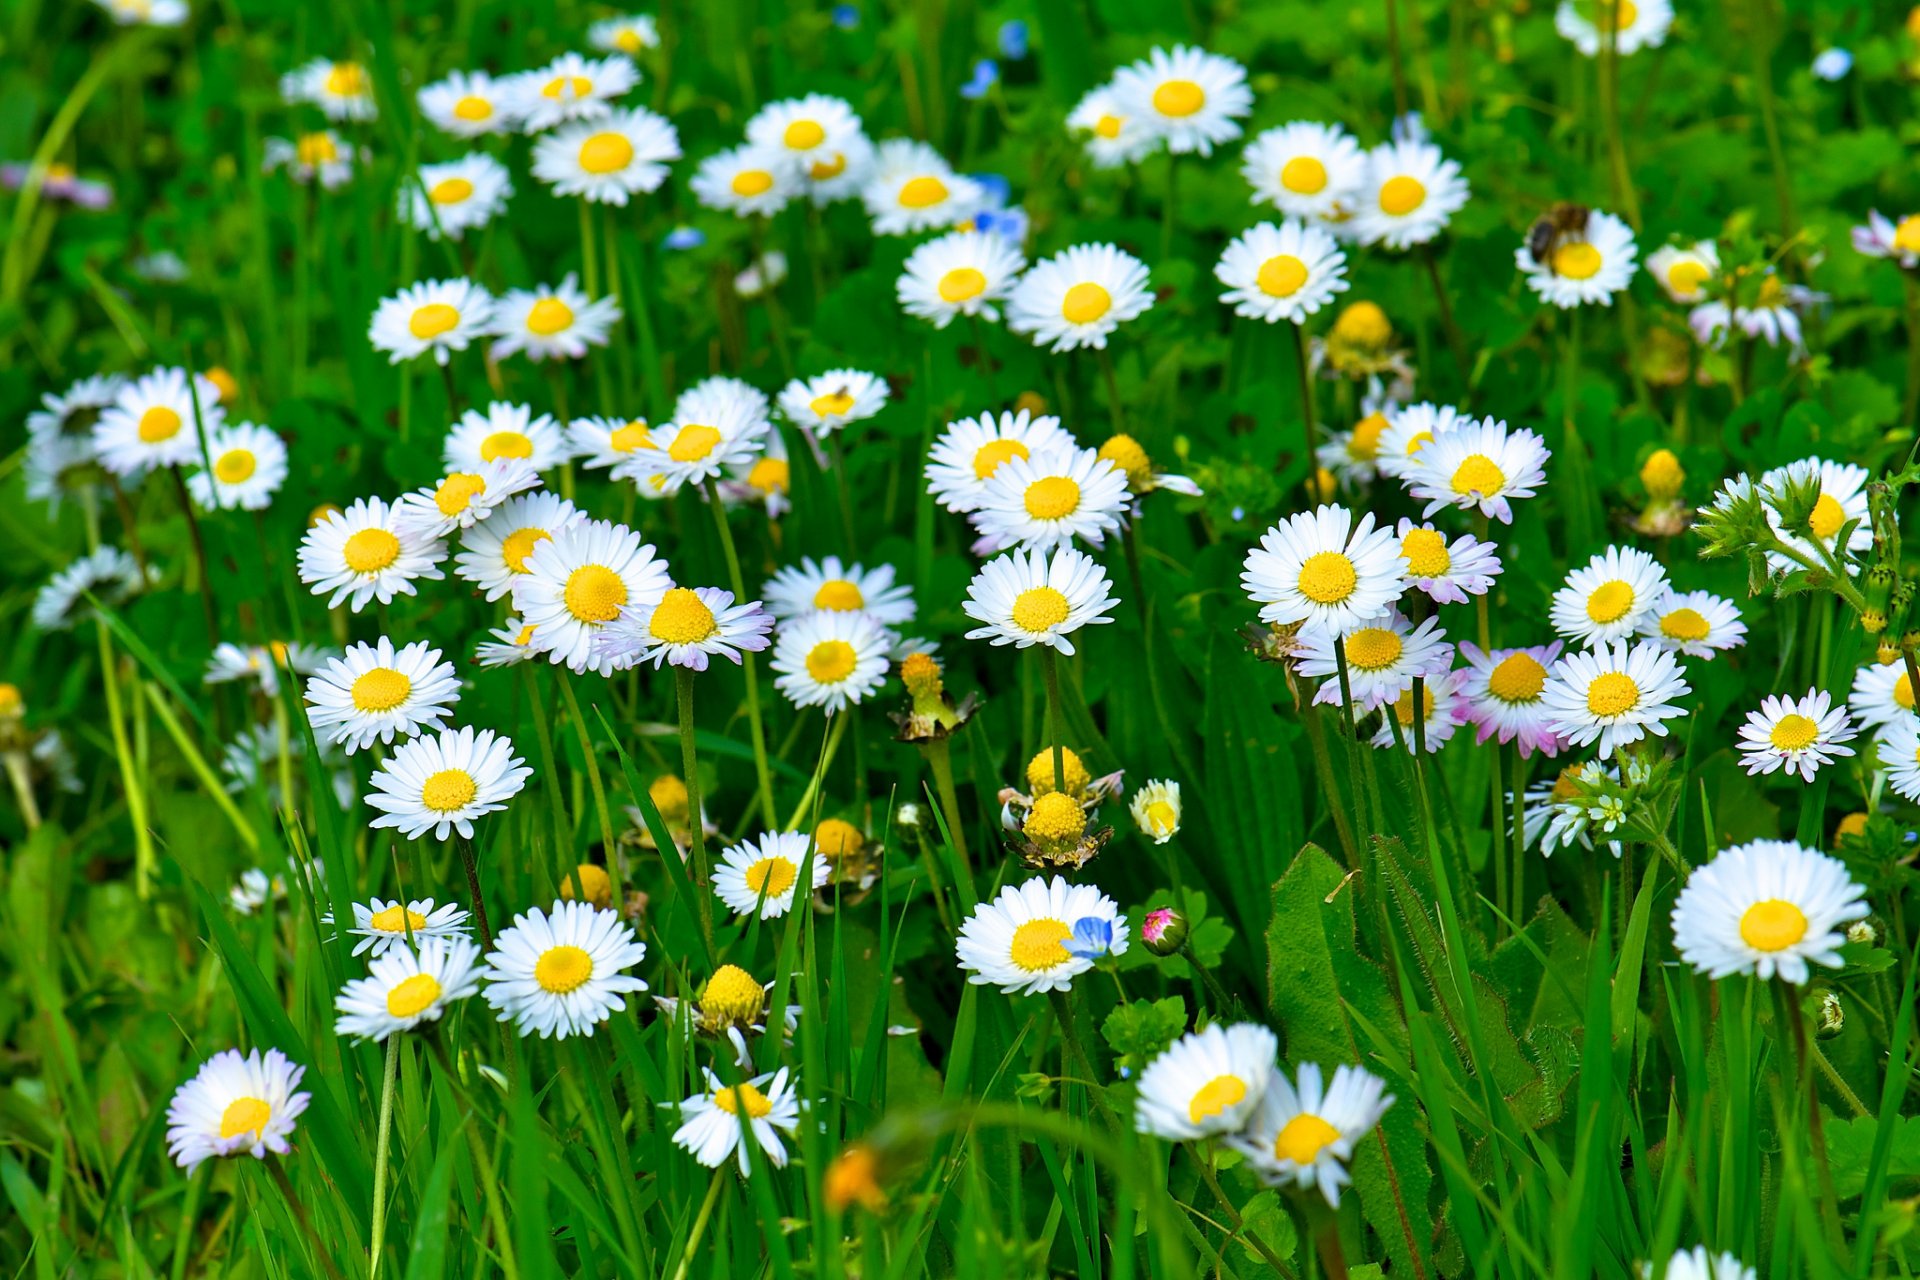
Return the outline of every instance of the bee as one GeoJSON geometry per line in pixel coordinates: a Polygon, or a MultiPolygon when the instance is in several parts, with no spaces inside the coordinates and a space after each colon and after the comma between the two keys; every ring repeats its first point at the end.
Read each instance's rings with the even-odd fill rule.
{"type": "Polygon", "coordinates": [[[1527,244],[1530,255],[1551,272],[1554,268],[1554,251],[1564,243],[1584,236],[1591,212],[1589,207],[1569,202],[1555,202],[1532,224],[1527,237],[1527,244]]]}

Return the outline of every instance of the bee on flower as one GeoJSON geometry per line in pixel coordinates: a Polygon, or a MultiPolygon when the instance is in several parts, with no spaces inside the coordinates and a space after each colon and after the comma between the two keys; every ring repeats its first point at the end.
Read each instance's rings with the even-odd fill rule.
{"type": "Polygon", "coordinates": [[[1614,214],[1577,208],[1578,229],[1552,227],[1553,210],[1542,221],[1550,224],[1542,242],[1532,235],[1515,250],[1515,264],[1525,277],[1529,288],[1548,304],[1563,309],[1595,304],[1610,307],[1613,297],[1627,288],[1637,270],[1637,249],[1631,228],[1614,214]]]}

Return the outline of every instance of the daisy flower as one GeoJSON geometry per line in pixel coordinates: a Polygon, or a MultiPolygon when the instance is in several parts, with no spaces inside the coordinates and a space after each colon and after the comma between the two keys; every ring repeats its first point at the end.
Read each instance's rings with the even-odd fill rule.
{"type": "Polygon", "coordinates": [[[1809,962],[1835,968],[1843,964],[1839,949],[1846,939],[1839,927],[1870,914],[1863,892],[1839,860],[1789,841],[1756,840],[1724,850],[1710,862],[1694,869],[1673,906],[1671,920],[1677,952],[1696,970],[1716,979],[1740,972],[1803,986],[1809,978],[1809,962]]]}
{"type": "Polygon", "coordinates": [[[335,61],[319,57],[282,76],[280,83],[282,97],[289,104],[308,103],[318,106],[330,121],[369,121],[378,115],[372,92],[371,80],[364,66],[355,60],[335,61]]]}
{"type": "Polygon", "coordinates": [[[130,554],[117,548],[103,546],[87,556],[79,558],[52,576],[36,595],[30,614],[34,625],[43,631],[70,629],[77,622],[92,615],[91,607],[82,608],[82,597],[90,593],[110,606],[117,605],[149,584],[149,578],[142,573],[138,563],[130,554]]]}
{"type": "Polygon", "coordinates": [[[535,542],[526,559],[527,571],[513,582],[513,612],[534,628],[530,646],[577,673],[592,670],[604,676],[613,670],[611,657],[596,648],[595,638],[628,607],[657,604],[672,584],[664,560],[630,528],[610,521],[587,520],[569,526],[535,542]]]}
{"type": "Polygon", "coordinates": [[[1074,439],[1060,426],[1059,418],[1049,415],[1035,416],[1023,409],[1010,413],[988,413],[951,422],[930,450],[927,471],[930,492],[950,513],[963,514],[978,510],[985,500],[987,484],[1011,458],[1028,459],[1044,451],[1074,449],[1074,439]]]}
{"type": "Polygon", "coordinates": [[[947,228],[968,219],[985,197],[979,182],[956,173],[931,145],[910,139],[892,138],[879,144],[871,170],[860,194],[877,236],[902,235],[947,228]]]}
{"type": "Polygon", "coordinates": [[[484,412],[468,408],[449,433],[443,447],[443,464],[451,471],[479,472],[498,460],[523,460],[536,472],[545,472],[567,461],[570,455],[564,434],[548,414],[535,415],[529,406],[494,400],[484,412]]]}
{"type": "Polygon", "coordinates": [[[1736,606],[1730,601],[1706,591],[1677,592],[1669,588],[1641,618],[1635,633],[1642,638],[1653,640],[1663,649],[1690,657],[1712,659],[1717,653],[1744,645],[1747,629],[1736,606]]]}
{"type": "Polygon", "coordinates": [[[1404,588],[1405,576],[1392,529],[1375,529],[1373,513],[1363,514],[1356,522],[1348,509],[1339,505],[1324,505],[1311,512],[1295,513],[1269,529],[1245,560],[1241,583],[1251,599],[1262,606],[1259,617],[1264,623],[1300,624],[1300,634],[1338,635],[1387,613],[1404,588]]]}
{"type": "Polygon", "coordinates": [[[1233,305],[1236,315],[1269,323],[1284,320],[1297,324],[1330,303],[1335,295],[1348,289],[1345,255],[1327,231],[1289,219],[1276,228],[1272,223],[1261,222],[1229,243],[1214,269],[1214,275],[1227,289],[1221,300],[1233,305]]]}
{"type": "Polygon", "coordinates": [[[517,125],[510,102],[510,83],[497,80],[485,72],[457,70],[419,90],[416,96],[422,115],[438,129],[454,137],[468,138],[511,132],[517,125]]]}
{"type": "Polygon", "coordinates": [[[844,426],[872,417],[886,407],[889,397],[888,383],[877,374],[842,367],[808,379],[793,379],[777,396],[782,416],[815,438],[823,437],[844,426]]]}
{"type": "Polygon", "coordinates": [[[1148,270],[1142,262],[1109,243],[1076,245],[1035,264],[1014,286],[1008,298],[1008,327],[1015,333],[1029,335],[1037,346],[1045,346],[1055,353],[1086,347],[1105,349],[1107,338],[1124,322],[1135,318],[1151,308],[1155,299],[1148,285],[1148,270]]]}
{"type": "Polygon", "coordinates": [[[1155,47],[1147,58],[1118,70],[1113,81],[1114,98],[1128,120],[1138,120],[1146,132],[1163,141],[1172,153],[1210,155],[1215,145],[1231,142],[1243,134],[1239,121],[1252,113],[1253,99],[1243,66],[1231,59],[1187,46],[1176,46],[1171,52],[1155,47]]]}
{"type": "Polygon", "coordinates": [[[1137,1131],[1172,1141],[1187,1141],[1238,1132],[1261,1103],[1278,1053],[1278,1039],[1270,1029],[1250,1022],[1223,1027],[1217,1023],[1181,1037],[1147,1065],[1139,1077],[1134,1119],[1137,1131]]]}
{"type": "Polygon", "coordinates": [[[491,629],[488,634],[494,639],[476,646],[475,660],[481,667],[490,669],[515,665],[532,659],[538,652],[530,646],[534,627],[510,616],[502,627],[491,629]]]}
{"type": "Polygon", "coordinates": [[[418,839],[432,830],[435,839],[446,840],[454,830],[464,839],[472,840],[474,819],[506,808],[506,802],[521,790],[532,771],[512,750],[512,741],[489,731],[465,727],[411,739],[400,745],[369,779],[373,790],[365,802],[383,812],[369,823],[373,829],[394,828],[407,839],[418,839]]]}
{"type": "Polygon", "coordinates": [[[713,413],[681,417],[651,430],[649,446],[612,470],[616,478],[639,480],[660,476],[668,492],[686,485],[699,486],[727,470],[747,463],[760,452],[771,426],[762,413],[752,411],[749,401],[711,399],[701,406],[719,410],[713,413]]]}
{"type": "Polygon", "coordinates": [[[749,416],[764,419],[770,415],[772,406],[770,399],[765,393],[742,379],[725,375],[711,375],[681,392],[674,403],[671,418],[676,421],[698,421],[724,415],[737,407],[749,416]]]}
{"type": "Polygon", "coordinates": [[[630,606],[595,637],[599,651],[610,659],[616,670],[650,661],[656,670],[667,663],[695,671],[706,671],[711,656],[719,655],[739,664],[741,651],[758,652],[767,648],[774,618],[755,601],[736,606],[731,592],[722,589],[672,587],[657,602],[630,606]]]}
{"type": "Polygon", "coordinates": [[[423,1022],[437,1022],[454,1002],[469,998],[480,990],[475,964],[480,948],[465,937],[430,937],[419,940],[417,952],[401,941],[370,961],[368,976],[348,981],[336,997],[335,1034],[363,1041],[385,1041],[390,1035],[414,1029],[423,1022]]]}
{"type": "MultiPolygon", "coordinates": [[[[1758,1280],[1756,1271],[1740,1262],[1736,1255],[1728,1252],[1713,1254],[1704,1246],[1696,1246],[1691,1251],[1676,1251],[1668,1256],[1664,1273],[1666,1280],[1758,1280]]],[[[1646,1273],[1651,1275],[1651,1267],[1647,1267],[1646,1273]]]]}
{"type": "Polygon", "coordinates": [[[652,431],[645,419],[586,417],[572,419],[565,428],[567,446],[575,461],[587,469],[613,468],[631,459],[635,452],[649,445],[652,431]]]}
{"type": "MultiPolygon", "coordinates": [[[[1437,752],[1449,741],[1466,718],[1466,709],[1462,695],[1466,672],[1454,670],[1423,680],[1421,686],[1421,710],[1417,716],[1411,684],[1389,704],[1380,724],[1370,740],[1374,748],[1385,749],[1401,746],[1410,753],[1423,745],[1427,753],[1437,752]],[[1399,730],[1398,741],[1393,731],[1396,724],[1399,730]]],[[[1356,709],[1356,715],[1364,714],[1364,709],[1356,709]]]]}
{"type": "Polygon", "coordinates": [[[659,45],[660,40],[655,21],[651,15],[632,14],[600,20],[588,27],[588,42],[593,48],[630,56],[659,45]]]}
{"type": "Polygon", "coordinates": [[[1097,451],[1097,456],[1125,473],[1130,494],[1140,495],[1162,489],[1187,496],[1200,496],[1202,492],[1198,484],[1189,477],[1161,471],[1155,467],[1151,458],[1135,438],[1124,433],[1118,433],[1105,440],[1097,451]]]}
{"type": "Polygon", "coordinates": [[[951,232],[918,246],[908,258],[896,283],[896,296],[904,311],[943,329],[960,315],[996,321],[1001,317],[997,303],[1007,298],[1028,262],[1015,241],[997,233],[969,230],[951,232]]]}
{"type": "Polygon", "coordinates": [[[541,483],[527,462],[516,458],[499,458],[472,472],[455,471],[436,484],[403,496],[398,502],[398,520],[412,525],[415,531],[437,539],[478,524],[512,496],[541,483]]]}
{"type": "MultiPolygon", "coordinates": [[[[367,903],[351,903],[354,925],[347,933],[357,939],[352,955],[370,953],[376,958],[393,949],[428,940],[447,941],[466,937],[470,914],[453,903],[439,905],[431,898],[406,902],[384,900],[374,897],[367,903]]],[[[323,917],[322,924],[332,924],[331,914],[323,917]]]]}
{"type": "Polygon", "coordinates": [[[295,674],[312,674],[330,660],[327,651],[303,644],[286,644],[275,640],[269,645],[240,645],[225,641],[216,645],[208,660],[203,682],[210,685],[241,680],[254,681],[268,698],[278,697],[280,671],[284,669],[295,674]]]}
{"type": "Polygon", "coordinates": [[[1342,634],[1316,631],[1302,634],[1295,652],[1299,674],[1324,679],[1315,697],[1315,703],[1338,705],[1342,699],[1338,676],[1338,647],[1345,646],[1349,683],[1356,711],[1373,710],[1410,689],[1415,678],[1435,679],[1451,667],[1454,650],[1432,616],[1416,626],[1393,608],[1380,616],[1342,634]]]}
{"type": "Polygon", "coordinates": [[[249,422],[229,424],[207,433],[205,457],[212,460],[187,478],[187,485],[196,503],[204,509],[265,510],[288,476],[288,455],[284,441],[270,429],[249,422]]]}
{"type": "Polygon", "coordinates": [[[544,491],[524,494],[502,503],[484,520],[468,528],[462,536],[460,553],[455,557],[455,574],[481,588],[489,602],[508,594],[519,576],[528,572],[528,558],[536,545],[585,520],[588,516],[558,494],[544,491]]]}
{"type": "Polygon", "coordinates": [[[781,211],[798,193],[800,180],[797,171],[781,152],[745,144],[709,156],[698,164],[689,186],[700,205],[744,217],[754,215],[768,217],[781,211]]]}
{"type": "Polygon", "coordinates": [[[897,583],[894,566],[879,563],[870,570],[858,563],[843,563],[836,555],[819,562],[804,556],[799,565],[785,566],[766,582],[763,593],[768,611],[782,622],[820,611],[865,614],[885,627],[896,627],[913,621],[917,611],[911,587],[897,583]]]}
{"type": "Polygon", "coordinates": [[[756,298],[778,287],[787,277],[789,268],[786,255],[778,250],[770,250],[755,258],[749,266],[735,275],[733,281],[734,290],[743,300],[756,298]]]}
{"type": "Polygon", "coordinates": [[[1129,802],[1129,812],[1140,832],[1158,845],[1164,845],[1178,833],[1181,825],[1182,807],[1179,783],[1171,780],[1150,780],[1137,790],[1129,802]]]}
{"type": "Polygon", "coordinates": [[[1664,42],[1674,18],[1670,0],[1561,0],[1555,11],[1555,27],[1561,36],[1574,44],[1580,53],[1589,58],[1597,57],[1606,43],[1610,30],[1616,56],[1627,56],[1647,47],[1657,47],[1664,42]]]}
{"type": "Polygon", "coordinates": [[[652,193],[667,179],[669,163],[682,157],[677,130],[666,119],[644,108],[629,108],[588,120],[578,120],[538,139],[534,145],[531,170],[537,179],[550,185],[557,196],[580,196],[588,201],[624,207],[634,193],[652,193]]]}
{"type": "Polygon", "coordinates": [[[62,391],[41,393],[40,408],[30,411],[25,420],[30,438],[40,439],[55,435],[87,436],[103,410],[112,405],[127,381],[118,374],[84,376],[62,391]]]}
{"type": "Polygon", "coordinates": [[[1789,775],[1798,774],[1803,781],[1811,782],[1816,772],[1834,759],[1855,755],[1854,748],[1845,745],[1857,735],[1844,704],[1835,706],[1827,692],[1813,689],[1800,699],[1769,695],[1757,710],[1749,713],[1739,733],[1742,765],[1750,775],[1770,774],[1783,768],[1789,775]]]}
{"type": "Polygon", "coordinates": [[[623,316],[615,297],[591,298],[579,287],[575,274],[570,272],[555,286],[542,285],[532,290],[509,289],[496,300],[489,332],[496,337],[489,350],[495,361],[523,352],[536,363],[549,358],[580,359],[591,346],[606,347],[611,330],[623,316]]]}
{"type": "Polygon", "coordinates": [[[830,713],[838,712],[851,703],[856,705],[878,688],[887,675],[895,637],[865,612],[821,612],[804,615],[784,624],[777,634],[771,667],[779,675],[775,685],[798,707],[822,706],[830,713]]]}
{"type": "MultiPolygon", "coordinates": [[[[1873,537],[1865,487],[1871,473],[1864,467],[1810,458],[1766,471],[1758,481],[1767,520],[1777,537],[1816,564],[1824,564],[1819,548],[1824,548],[1844,563],[1848,555],[1860,555],[1872,547],[1873,537]],[[1817,470],[1820,494],[1804,530],[1786,531],[1777,508],[1778,496],[1791,482],[1808,480],[1817,470]],[[1850,522],[1854,525],[1843,550],[1835,544],[1839,534],[1850,522]]],[[[1768,563],[1775,572],[1786,572],[1803,567],[1793,559],[1778,552],[1768,552],[1768,563]]]]}
{"type": "Polygon", "coordinates": [[[1796,354],[1803,351],[1803,333],[1800,312],[1828,300],[1828,296],[1802,286],[1783,283],[1777,272],[1769,270],[1760,283],[1751,303],[1730,306],[1726,301],[1713,300],[1695,308],[1688,316],[1688,323],[1698,341],[1707,346],[1718,347],[1725,342],[1731,329],[1736,327],[1748,337],[1765,341],[1771,347],[1786,343],[1796,354]]]}
{"type": "Polygon", "coordinates": [[[466,278],[419,282],[380,302],[369,325],[368,339],[377,350],[387,352],[393,365],[431,352],[436,362],[445,367],[452,352],[465,350],[476,338],[482,337],[491,321],[494,303],[487,291],[466,278]]]}
{"type": "Polygon", "coordinates": [[[674,1144],[689,1152],[703,1167],[718,1168],[736,1154],[742,1177],[750,1176],[751,1154],[741,1135],[748,1132],[769,1163],[776,1168],[785,1168],[788,1153],[778,1134],[795,1135],[799,1126],[799,1101],[787,1068],[734,1084],[725,1084],[711,1070],[703,1067],[707,1088],[680,1103],[681,1124],[672,1136],[674,1144]]]}
{"type": "Polygon", "coordinates": [[[1398,524],[1399,554],[1406,563],[1407,586],[1427,594],[1436,604],[1465,603],[1470,596],[1487,594],[1503,567],[1493,544],[1480,541],[1470,534],[1450,538],[1429,523],[1417,526],[1410,519],[1402,518],[1398,524]]]}
{"type": "Polygon", "coordinates": [[[721,496],[730,504],[750,502],[762,504],[769,520],[778,520],[790,509],[791,467],[785,444],[779,431],[769,430],[765,440],[766,448],[762,457],[739,460],[730,467],[727,479],[720,484],[721,496]]]}
{"type": "Polygon", "coordinates": [[[1367,153],[1366,169],[1350,226],[1359,243],[1401,250],[1431,241],[1445,230],[1451,216],[1466,204],[1471,190],[1457,162],[1445,158],[1438,146],[1423,140],[1410,139],[1382,144],[1367,153]]]}
{"type": "Polygon", "coordinates": [[[474,152],[449,162],[421,166],[415,180],[403,184],[399,197],[399,212],[401,223],[424,231],[431,241],[445,236],[458,242],[468,229],[483,227],[504,209],[514,189],[505,165],[487,153],[474,152]]]}
{"type": "Polygon", "coordinates": [[[1504,422],[1489,419],[1461,419],[1453,429],[1441,432],[1409,459],[1400,476],[1414,499],[1427,501],[1422,518],[1451,506],[1510,524],[1512,520],[1511,500],[1533,497],[1545,480],[1544,467],[1550,455],[1540,436],[1529,430],[1510,431],[1504,422]]]}
{"type": "Polygon", "coordinates": [[[1549,727],[1574,746],[1585,746],[1597,739],[1601,755],[1611,755],[1617,748],[1637,741],[1649,733],[1663,737],[1668,733],[1665,721],[1687,713],[1676,701],[1692,692],[1672,654],[1645,640],[1630,646],[1623,639],[1564,657],[1555,665],[1542,695],[1549,715],[1549,727]]]}
{"type": "Polygon", "coordinates": [[[226,422],[217,386],[204,376],[175,367],[161,367],[121,386],[112,404],[101,411],[90,432],[95,456],[105,469],[119,477],[138,476],[148,470],[194,463],[201,458],[200,435],[216,433],[226,422]]]}
{"type": "Polygon", "coordinates": [[[1083,626],[1114,621],[1105,615],[1117,606],[1104,568],[1090,556],[1068,545],[1061,545],[1049,555],[1046,550],[1015,551],[986,562],[974,576],[962,609],[982,625],[966,633],[966,639],[986,639],[996,646],[1013,645],[1023,649],[1043,644],[1069,656],[1076,652],[1069,636],[1083,626]]]}
{"type": "Polygon", "coordinates": [[[1865,728],[1872,729],[1907,719],[1915,712],[1914,692],[1903,662],[1896,657],[1892,662],[1868,662],[1857,671],[1848,700],[1853,717],[1865,728]]]}
{"type": "Polygon", "coordinates": [[[384,635],[374,644],[358,643],[350,646],[342,657],[331,659],[306,682],[305,695],[309,720],[317,736],[343,747],[348,755],[379,742],[391,744],[397,736],[411,737],[424,731],[441,730],[461,694],[455,667],[425,641],[416,641],[397,649],[384,635]]]}
{"type": "Polygon", "coordinates": [[[872,145],[864,135],[860,119],[845,100],[818,93],[769,103],[749,119],[745,130],[748,144],[779,157],[787,168],[798,174],[816,204],[824,204],[856,194],[874,157],[872,145]]]}
{"type": "Polygon", "coordinates": [[[191,12],[185,0],[94,0],[118,24],[124,26],[144,25],[158,27],[172,27],[184,24],[191,12]]]}
{"type": "Polygon", "coordinates": [[[713,892],[739,917],[757,913],[762,920],[782,917],[792,908],[804,864],[811,890],[824,886],[830,871],[829,860],[815,849],[813,840],[803,832],[771,832],[760,835],[755,842],[744,842],[725,849],[713,875],[713,892]]]}
{"type": "Polygon", "coordinates": [[[442,579],[439,563],[445,558],[445,543],[419,532],[400,518],[398,507],[376,497],[356,500],[346,511],[332,510],[305,531],[298,553],[298,574],[315,595],[329,595],[329,609],[348,601],[353,612],[359,612],[372,599],[386,605],[397,595],[415,595],[415,579],[442,579]]]}
{"type": "Polygon", "coordinates": [[[1869,257],[1893,259],[1902,269],[1911,270],[1920,263],[1920,214],[1904,215],[1897,224],[1875,210],[1870,210],[1867,225],[1852,227],[1851,238],[1855,251],[1869,257]]]}
{"type": "Polygon", "coordinates": [[[1530,288],[1547,303],[1562,309],[1591,304],[1610,306],[1613,296],[1627,288],[1637,268],[1637,250],[1631,228],[1617,216],[1595,210],[1589,214],[1584,230],[1576,236],[1559,238],[1545,262],[1535,259],[1530,243],[1524,241],[1515,251],[1515,261],[1530,288]]]}
{"type": "Polygon", "coordinates": [[[167,1112],[167,1145],[170,1156],[190,1174],[209,1158],[246,1154],[262,1160],[269,1153],[287,1155],[295,1123],[310,1102],[310,1095],[298,1089],[305,1071],[276,1049],[243,1054],[232,1048],[207,1059],[193,1078],[176,1089],[167,1112]]]}
{"type": "Polygon", "coordinates": [[[1066,118],[1067,130],[1081,137],[1088,156],[1097,169],[1112,169],[1135,163],[1161,148],[1165,139],[1142,118],[1128,116],[1122,107],[1114,86],[1110,83],[1098,86],[1084,94],[1066,118]]]}
{"type": "Polygon", "coordinates": [[[1029,457],[1010,457],[987,481],[978,509],[969,517],[991,551],[1016,547],[1040,551],[1066,545],[1079,538],[1098,548],[1109,533],[1118,532],[1129,502],[1128,474],[1090,449],[1050,449],[1029,457]]]}
{"type": "Polygon", "coordinates": [[[1270,1066],[1270,1077],[1244,1129],[1228,1139],[1267,1184],[1322,1192],[1329,1205],[1338,1207],[1341,1189],[1351,1181],[1348,1169],[1356,1146],[1378,1123],[1395,1100],[1379,1078],[1359,1067],[1342,1065],[1334,1070],[1331,1081],[1323,1087],[1322,1067],[1312,1062],[1299,1066],[1297,1088],[1278,1067],[1270,1066]]]}
{"type": "Polygon", "coordinates": [[[1416,464],[1416,458],[1432,440],[1459,427],[1473,424],[1476,420],[1452,407],[1425,401],[1384,410],[1386,424],[1379,434],[1376,452],[1376,468],[1383,475],[1406,482],[1416,464]]]}
{"type": "Polygon", "coordinates": [[[498,1021],[512,1021],[520,1035],[539,1034],[543,1039],[593,1035],[597,1026],[625,1008],[627,994],[647,991],[646,982],[622,972],[644,960],[646,947],[617,913],[577,900],[561,900],[545,912],[536,907],[520,915],[497,938],[487,958],[485,1000],[498,1011],[498,1021]]]}
{"type": "Polygon", "coordinates": [[[1667,244],[1649,254],[1646,264],[1647,270],[1671,300],[1681,304],[1696,304],[1706,299],[1708,284],[1720,269],[1717,247],[1713,240],[1699,240],[1690,246],[1667,244]]]}
{"type": "Polygon", "coordinates": [[[300,135],[292,140],[276,137],[266,138],[262,153],[262,173],[272,173],[283,168],[296,183],[306,186],[317,178],[325,190],[336,189],[351,179],[357,154],[356,147],[329,128],[300,135]]]}
{"type": "Polygon", "coordinates": [[[616,55],[594,60],[568,51],[541,68],[519,74],[508,83],[512,110],[524,133],[540,133],[569,122],[597,122],[612,114],[611,100],[622,96],[640,83],[640,74],[628,57],[616,55]]]}
{"type": "Polygon", "coordinates": [[[1550,671],[1561,655],[1561,641],[1546,645],[1501,649],[1485,652],[1470,642],[1461,642],[1458,651],[1467,664],[1460,689],[1465,717],[1476,726],[1476,741],[1483,744],[1495,736],[1502,745],[1514,741],[1523,760],[1538,751],[1550,758],[1560,753],[1563,745],[1550,723],[1551,714],[1543,696],[1550,671]]]}
{"type": "Polygon", "coordinates": [[[1051,878],[1035,877],[1017,885],[1005,885],[994,899],[978,904],[960,931],[956,948],[960,968],[969,974],[969,983],[998,986],[1004,994],[1034,994],[1069,990],[1073,978],[1091,969],[1099,958],[1126,952],[1130,933],[1116,903],[1093,886],[1072,884],[1057,874],[1051,878]]]}
{"type": "Polygon", "coordinates": [[[1240,170],[1253,191],[1252,202],[1270,204],[1289,218],[1312,220],[1329,218],[1355,206],[1365,174],[1366,156],[1356,140],[1340,126],[1308,121],[1297,121],[1261,132],[1245,149],[1240,170]]]}
{"type": "Polygon", "coordinates": [[[1882,726],[1875,757],[1879,767],[1886,771],[1887,782],[1897,794],[1911,801],[1920,801],[1920,721],[1909,715],[1904,715],[1882,726]]]}
{"type": "Polygon", "coordinates": [[[72,492],[91,491],[98,477],[91,437],[78,437],[55,432],[44,435],[30,435],[22,465],[25,476],[25,492],[29,500],[47,503],[49,520],[56,519],[62,498],[72,492]]]}
{"type": "Polygon", "coordinates": [[[1650,554],[1633,547],[1609,546],[1605,552],[1594,555],[1587,564],[1569,574],[1565,585],[1553,593],[1550,611],[1551,624],[1558,634],[1591,648],[1632,636],[1669,590],[1665,570],[1650,554]]]}

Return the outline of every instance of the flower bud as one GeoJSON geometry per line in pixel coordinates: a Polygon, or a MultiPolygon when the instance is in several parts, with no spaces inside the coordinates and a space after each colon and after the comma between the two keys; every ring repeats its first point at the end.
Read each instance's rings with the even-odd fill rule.
{"type": "Polygon", "coordinates": [[[1148,913],[1141,925],[1141,941],[1150,953],[1162,957],[1174,955],[1184,947],[1189,934],[1189,925],[1184,916],[1171,908],[1161,908],[1148,913]]]}

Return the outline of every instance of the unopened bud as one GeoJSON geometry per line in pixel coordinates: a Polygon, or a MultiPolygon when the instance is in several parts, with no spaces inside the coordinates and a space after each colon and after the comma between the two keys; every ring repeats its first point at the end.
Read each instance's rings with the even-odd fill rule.
{"type": "Polygon", "coordinates": [[[1170,908],[1161,908],[1148,913],[1141,925],[1141,941],[1150,953],[1162,957],[1174,955],[1184,947],[1189,934],[1188,922],[1182,914],[1170,908]]]}

